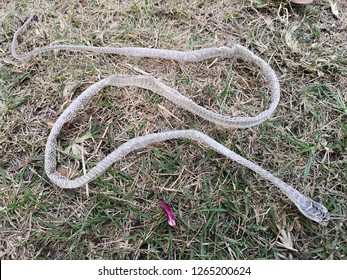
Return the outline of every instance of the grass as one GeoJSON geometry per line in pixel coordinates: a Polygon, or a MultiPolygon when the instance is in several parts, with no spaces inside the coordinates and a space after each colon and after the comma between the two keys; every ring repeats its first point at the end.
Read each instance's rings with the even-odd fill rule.
{"type": "Polygon", "coordinates": [[[347,251],[346,213],[347,203],[347,132],[346,21],[342,15],[347,13],[345,1],[338,1],[339,19],[331,11],[329,1],[319,1],[307,6],[290,5],[287,1],[153,1],[70,1],[68,5],[58,1],[41,1],[18,0],[1,2],[0,65],[0,259],[346,259],[347,251]],[[43,45],[68,43],[101,46],[132,46],[188,50],[239,43],[247,47],[270,63],[278,75],[282,89],[280,105],[272,118],[258,127],[242,130],[231,130],[215,126],[174,106],[169,102],[148,91],[132,88],[106,88],[75,118],[64,127],[59,140],[58,171],[71,177],[83,174],[82,155],[87,169],[127,140],[137,136],[162,131],[193,128],[204,132],[241,155],[259,164],[299,190],[327,206],[333,217],[327,227],[320,226],[302,216],[293,204],[272,185],[245,168],[204,147],[187,140],[165,142],[131,154],[89,185],[89,196],[85,188],[64,191],[52,184],[44,173],[43,161],[46,138],[53,123],[71,101],[92,83],[113,74],[138,74],[140,70],[149,73],[201,104],[216,111],[237,116],[256,114],[269,104],[266,82],[251,63],[232,59],[189,63],[62,51],[44,54],[21,63],[14,60],[9,52],[13,34],[34,7],[40,19],[21,37],[20,48],[23,52],[43,45]],[[175,213],[178,225],[174,230],[169,225],[158,201],[164,197],[175,213]]]}

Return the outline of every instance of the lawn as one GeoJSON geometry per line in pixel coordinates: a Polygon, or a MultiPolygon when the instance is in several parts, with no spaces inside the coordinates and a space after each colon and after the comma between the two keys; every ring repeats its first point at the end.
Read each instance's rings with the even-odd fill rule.
{"type": "Polygon", "coordinates": [[[88,0],[57,1],[3,0],[0,7],[0,259],[346,259],[347,253],[347,24],[347,2],[342,0],[316,0],[308,6],[291,4],[287,1],[245,0],[142,1],[88,0]],[[181,50],[194,50],[211,47],[243,45],[268,62],[277,74],[281,87],[281,101],[273,116],[261,125],[246,129],[229,129],[212,124],[177,107],[165,99],[147,90],[131,87],[103,89],[76,117],[63,127],[58,143],[58,172],[70,178],[80,176],[121,144],[137,136],[178,129],[195,129],[203,132],[244,157],[253,161],[305,194],[328,207],[331,217],[327,226],[320,225],[304,217],[290,200],[273,185],[251,171],[204,146],[188,140],[167,141],[132,153],[112,166],[101,176],[84,187],[76,189],[62,189],[50,182],[44,171],[44,154],[47,137],[55,121],[72,100],[90,85],[110,75],[119,74],[135,75],[148,73],[205,107],[217,112],[234,116],[253,116],[267,108],[270,98],[266,81],[254,64],[237,59],[215,59],[195,63],[84,52],[58,51],[47,52],[22,62],[13,59],[10,50],[13,35],[34,9],[38,20],[20,36],[19,48],[22,53],[46,45],[69,44],[122,47],[126,46],[181,50]],[[176,216],[176,229],[169,226],[160,202],[161,197],[166,200],[176,216]]]}

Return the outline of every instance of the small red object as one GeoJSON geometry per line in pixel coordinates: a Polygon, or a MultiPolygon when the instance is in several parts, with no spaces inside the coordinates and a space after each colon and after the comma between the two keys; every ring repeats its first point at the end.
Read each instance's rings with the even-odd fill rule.
{"type": "Polygon", "coordinates": [[[175,219],[174,215],[171,210],[170,206],[166,203],[164,199],[160,199],[162,206],[166,215],[167,215],[168,219],[168,224],[173,227],[176,227],[175,219]]]}

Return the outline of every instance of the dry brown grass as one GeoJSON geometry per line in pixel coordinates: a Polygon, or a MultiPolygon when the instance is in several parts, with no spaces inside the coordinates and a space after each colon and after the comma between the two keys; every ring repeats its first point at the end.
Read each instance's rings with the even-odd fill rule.
{"type": "Polygon", "coordinates": [[[347,4],[343,1],[338,2],[339,17],[334,16],[327,0],[306,7],[290,5],[285,1],[111,1],[107,0],[91,1],[23,1],[1,2],[0,57],[1,61],[0,128],[0,226],[0,257],[8,259],[96,259],[234,259],[276,258],[287,259],[346,259],[347,156],[346,33],[347,23],[342,15],[347,13],[347,4]],[[253,115],[267,105],[268,99],[264,80],[252,64],[233,60],[219,60],[193,64],[169,61],[61,51],[42,55],[21,63],[12,58],[9,51],[13,34],[34,7],[40,20],[21,37],[20,49],[24,51],[50,44],[72,43],[99,46],[135,46],[187,50],[238,43],[247,47],[270,63],[280,78],[282,95],[279,107],[272,119],[258,127],[244,130],[227,130],[210,124],[175,107],[169,102],[149,92],[132,88],[107,88],[76,118],[64,128],[60,142],[60,172],[74,176],[83,170],[80,152],[82,145],[87,168],[92,166],[121,143],[136,136],[159,131],[193,128],[202,131],[244,156],[256,162],[307,194],[328,206],[333,218],[327,227],[321,227],[303,217],[293,205],[271,185],[244,168],[209,150],[188,141],[167,142],[130,155],[89,185],[89,197],[84,189],[62,190],[51,184],[43,172],[43,160],[45,141],[53,122],[70,102],[89,85],[112,74],[137,74],[142,71],[149,73],[203,105],[220,112],[236,115],[253,115]],[[163,196],[169,201],[178,219],[178,229],[169,229],[157,200],[163,196]],[[289,241],[282,238],[287,234],[291,237],[293,249],[288,249],[289,241]]]}

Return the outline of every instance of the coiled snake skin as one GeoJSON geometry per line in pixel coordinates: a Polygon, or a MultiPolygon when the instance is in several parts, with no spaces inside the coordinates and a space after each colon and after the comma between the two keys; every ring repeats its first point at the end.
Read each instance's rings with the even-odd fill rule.
{"type": "Polygon", "coordinates": [[[149,75],[130,76],[114,75],[104,79],[90,86],[72,102],[60,116],[52,128],[46,144],[45,155],[45,170],[50,180],[55,184],[63,188],[77,188],[95,179],[114,163],[133,151],[144,148],[152,144],[173,139],[187,138],[205,145],[242,165],[247,167],[274,184],[292,201],[305,216],[323,225],[327,224],[329,217],[327,209],[322,205],[305,196],[298,191],[258,165],[246,159],[232,151],[200,131],[192,130],[179,130],[151,134],[134,138],[123,144],[99,162],[84,175],[72,180],[59,174],[56,170],[56,163],[57,137],[64,124],[73,118],[80,110],[84,108],[85,104],[105,86],[114,86],[119,87],[134,86],[150,90],[166,98],[178,106],[213,123],[230,128],[246,128],[258,125],[268,119],[277,107],[280,97],[280,87],[276,74],[266,62],[244,47],[235,44],[232,48],[227,47],[209,48],[192,51],[180,51],[131,47],[116,48],[110,47],[98,47],[79,45],[56,45],[39,48],[24,54],[17,54],[17,36],[23,32],[33,19],[33,14],[14,34],[11,50],[14,57],[19,60],[24,60],[30,57],[52,50],[89,51],[97,53],[106,53],[130,56],[146,57],[193,62],[197,62],[213,58],[228,58],[235,57],[249,60],[258,66],[267,80],[271,93],[271,101],[269,108],[253,117],[232,117],[216,113],[200,106],[174,89],[167,86],[155,78],[149,75]]]}

